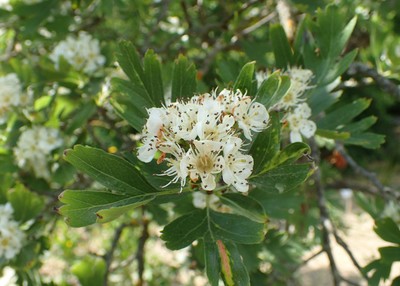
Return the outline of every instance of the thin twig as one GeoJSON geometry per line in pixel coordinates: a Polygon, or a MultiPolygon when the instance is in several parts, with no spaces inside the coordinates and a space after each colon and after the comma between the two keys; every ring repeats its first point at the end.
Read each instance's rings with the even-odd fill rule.
{"type": "MultiPolygon", "coordinates": [[[[144,285],[143,276],[145,264],[145,254],[144,256],[145,248],[145,244],[149,236],[148,228],[149,222],[143,215],[142,224],[142,233],[139,239],[137,253],[136,251],[136,256],[138,263],[138,281],[137,286],[141,286],[144,285]]],[[[143,214],[145,213],[144,208],[142,208],[143,214]]]]}
{"type": "Polygon", "coordinates": [[[392,95],[399,101],[400,101],[400,90],[399,86],[384,76],[380,74],[377,70],[359,62],[355,62],[350,65],[350,66],[347,73],[350,75],[355,75],[359,74],[365,76],[371,77],[377,84],[381,89],[388,93],[392,95]]]}
{"type": "Polygon", "coordinates": [[[394,199],[398,201],[400,200],[400,194],[396,194],[392,188],[383,185],[377,177],[376,174],[364,168],[357,163],[346,151],[343,145],[344,144],[337,143],[336,146],[337,151],[344,157],[348,164],[352,167],[355,172],[361,175],[369,180],[380,192],[383,197],[387,200],[394,199]]]}
{"type": "MultiPolygon", "coordinates": [[[[339,286],[340,282],[342,278],[337,268],[335,260],[333,256],[329,234],[329,229],[331,225],[327,208],[326,204],[325,191],[322,182],[321,170],[317,168],[313,175],[315,182],[317,198],[318,207],[320,211],[320,219],[322,231],[322,246],[328,257],[330,263],[330,267],[333,279],[334,286],[339,286]]],[[[310,144],[312,152],[312,156],[314,159],[316,165],[319,166],[320,160],[320,152],[315,142],[316,141],[311,140],[310,144]]]]}
{"type": "Polygon", "coordinates": [[[352,261],[354,265],[358,270],[363,277],[367,280],[369,279],[367,275],[363,272],[362,268],[357,261],[354,256],[349,247],[346,243],[339,235],[336,230],[334,227],[332,232],[334,236],[336,241],[345,251],[349,257],[352,261]]]}
{"type": "Polygon", "coordinates": [[[102,285],[107,286],[108,284],[108,276],[110,272],[110,269],[114,254],[120,238],[124,229],[131,224],[122,223],[115,231],[110,250],[105,254],[104,259],[106,263],[106,269],[103,282],[104,284],[102,285]]]}

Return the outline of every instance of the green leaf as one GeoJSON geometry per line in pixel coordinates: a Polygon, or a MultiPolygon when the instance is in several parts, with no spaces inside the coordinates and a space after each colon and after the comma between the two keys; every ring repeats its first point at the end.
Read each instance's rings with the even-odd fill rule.
{"type": "Polygon", "coordinates": [[[174,250],[183,248],[191,244],[194,240],[202,238],[207,238],[206,242],[213,241],[220,239],[227,240],[242,244],[253,244],[261,242],[264,237],[264,224],[256,222],[240,215],[225,213],[221,213],[210,210],[196,210],[188,214],[181,216],[164,227],[161,238],[166,241],[166,246],[170,249],[174,250]]]}
{"type": "Polygon", "coordinates": [[[287,93],[290,87],[290,78],[287,76],[281,76],[276,72],[267,78],[260,87],[257,93],[257,100],[261,103],[268,109],[272,107],[281,100],[283,96],[287,93]]]}
{"type": "MultiPolygon", "coordinates": [[[[345,125],[341,130],[352,133],[359,133],[365,131],[374,124],[376,123],[377,119],[377,117],[375,116],[368,116],[370,117],[363,118],[363,119],[356,122],[345,125]]],[[[341,139],[345,139],[347,138],[343,138],[341,139]]]]}
{"type": "Polygon", "coordinates": [[[398,261],[400,261],[400,246],[389,246],[385,247],[377,248],[380,254],[383,261],[392,263],[398,261]]]}
{"type": "Polygon", "coordinates": [[[362,146],[362,147],[370,149],[376,149],[380,147],[385,141],[385,137],[386,136],[369,132],[368,132],[364,133],[360,133],[352,134],[351,137],[345,140],[344,141],[345,144],[356,145],[362,146]]]}
{"type": "Polygon", "coordinates": [[[80,227],[89,225],[97,222],[102,223],[111,221],[124,213],[130,209],[146,204],[154,199],[155,195],[145,195],[131,196],[96,190],[66,190],[59,196],[59,200],[65,204],[58,209],[60,214],[66,217],[66,222],[73,227],[80,227]]]}
{"type": "Polygon", "coordinates": [[[209,282],[212,286],[218,286],[219,284],[219,280],[221,269],[218,250],[215,242],[205,242],[204,245],[204,256],[206,268],[206,272],[209,282]]]}
{"type": "Polygon", "coordinates": [[[280,129],[281,125],[280,121],[279,114],[274,112],[275,113],[270,113],[270,118],[269,127],[260,133],[258,133],[256,138],[251,146],[249,153],[254,159],[253,174],[259,173],[270,160],[279,152],[280,146],[280,129]]]}
{"type": "Polygon", "coordinates": [[[242,215],[256,222],[263,223],[267,222],[267,217],[261,205],[255,200],[248,196],[245,196],[241,194],[235,193],[227,193],[220,197],[221,202],[230,207],[234,210],[237,214],[242,215]]]}
{"type": "Polygon", "coordinates": [[[346,54],[341,60],[340,58],[339,62],[332,65],[324,79],[324,80],[319,84],[324,85],[328,84],[332,82],[340,76],[348,69],[350,65],[353,61],[357,54],[358,50],[354,50],[346,54]]]}
{"type": "Polygon", "coordinates": [[[240,89],[243,93],[247,92],[247,95],[252,95],[253,93],[253,78],[255,67],[255,62],[254,61],[248,63],[244,65],[239,74],[234,84],[233,89],[235,90],[240,89]]]}
{"type": "Polygon", "coordinates": [[[296,142],[288,145],[282,150],[278,153],[272,158],[269,161],[264,167],[264,168],[261,173],[262,174],[272,169],[276,166],[283,164],[291,163],[302,157],[306,154],[310,154],[310,147],[306,144],[302,142],[296,142]]]}
{"type": "Polygon", "coordinates": [[[13,189],[8,192],[7,196],[8,200],[11,204],[14,210],[14,215],[15,220],[22,222],[29,221],[27,220],[33,219],[40,214],[43,210],[45,206],[43,198],[25,188],[22,184],[18,184],[13,189]]]}
{"type": "Polygon", "coordinates": [[[197,210],[185,215],[181,216],[164,227],[161,237],[165,242],[166,240],[166,245],[169,249],[174,250],[180,249],[190,245],[194,241],[199,238],[204,236],[207,230],[207,216],[205,210],[197,210]]]}
{"type": "Polygon", "coordinates": [[[260,188],[262,188],[266,192],[276,192],[280,193],[288,191],[292,189],[305,181],[311,173],[310,168],[310,164],[296,164],[294,165],[285,165],[279,166],[268,171],[264,174],[251,179],[251,183],[253,183],[260,188]]]}
{"type": "Polygon", "coordinates": [[[276,66],[277,68],[286,69],[294,63],[293,57],[293,53],[292,51],[285,32],[283,28],[280,24],[272,24],[270,27],[270,34],[272,45],[273,51],[275,56],[276,66]]]}
{"type": "Polygon", "coordinates": [[[155,192],[155,189],[149,184],[145,180],[136,168],[129,162],[115,155],[110,154],[100,149],[80,145],[76,145],[73,149],[66,150],[64,158],[76,168],[80,171],[84,172],[92,178],[111,190],[132,195],[136,195],[146,193],[155,192]]]}
{"type": "Polygon", "coordinates": [[[196,69],[193,63],[190,63],[184,55],[180,55],[178,59],[176,60],[173,72],[171,94],[172,98],[172,102],[174,102],[178,99],[187,98],[191,98],[196,90],[196,69]]]}
{"type": "Polygon", "coordinates": [[[374,231],[384,240],[390,242],[395,243],[400,245],[400,230],[397,224],[390,218],[385,218],[383,219],[377,220],[375,223],[374,231]]]}
{"type": "Polygon", "coordinates": [[[15,165],[14,161],[15,161],[14,157],[12,153],[8,154],[0,154],[0,174],[2,174],[1,176],[6,173],[11,173],[16,172],[20,169],[15,165]]]}
{"type": "Polygon", "coordinates": [[[317,38],[320,45],[320,49],[321,53],[324,57],[335,58],[340,55],[344,48],[355,26],[356,22],[356,17],[353,18],[348,24],[344,26],[346,22],[342,13],[340,12],[338,7],[334,5],[328,5],[324,11],[320,10],[317,15],[317,24],[313,30],[317,38]]]}
{"type": "Polygon", "coordinates": [[[86,121],[96,112],[97,108],[94,102],[88,102],[86,103],[82,103],[79,109],[77,109],[70,120],[68,121],[66,130],[64,131],[68,134],[69,134],[73,133],[76,129],[86,125],[86,121]]]}
{"type": "MultiPolygon", "coordinates": [[[[300,196],[299,192],[295,189],[284,193],[272,192],[268,192],[261,186],[255,189],[250,192],[249,196],[251,197],[261,204],[264,210],[268,217],[280,219],[287,219],[291,209],[298,209],[305,198],[300,196]]],[[[268,232],[267,235],[268,238],[268,232]]]]}
{"type": "Polygon", "coordinates": [[[338,102],[342,91],[332,92],[332,87],[331,86],[335,87],[335,83],[334,83],[330,86],[317,86],[316,88],[312,89],[308,95],[308,99],[307,101],[312,111],[313,116],[316,116],[322,112],[325,112],[326,110],[337,102],[338,102]]]}
{"type": "Polygon", "coordinates": [[[243,244],[252,244],[259,243],[263,240],[264,236],[264,224],[262,223],[255,222],[243,216],[238,215],[234,214],[225,213],[221,213],[210,210],[209,213],[209,231],[212,238],[217,239],[227,240],[238,243],[243,244]]]}
{"type": "Polygon", "coordinates": [[[72,265],[71,272],[79,278],[80,285],[84,286],[103,285],[104,283],[104,278],[106,271],[106,264],[105,260],[99,257],[87,256],[84,259],[72,265]]]}
{"type": "Polygon", "coordinates": [[[246,268],[243,262],[239,252],[235,244],[225,241],[217,240],[217,244],[219,253],[222,277],[226,286],[250,286],[250,279],[246,268]]]}
{"type": "Polygon", "coordinates": [[[137,130],[140,131],[145,123],[148,116],[146,108],[149,108],[153,106],[153,104],[149,98],[146,90],[127,81],[116,78],[111,79],[113,90],[111,102],[115,110],[121,118],[125,119],[129,124],[137,130]]]}
{"type": "Polygon", "coordinates": [[[342,127],[347,123],[348,123],[354,118],[367,108],[370,104],[372,100],[362,98],[357,100],[356,100],[351,103],[336,109],[328,114],[317,122],[318,129],[334,129],[342,127]]]}
{"type": "Polygon", "coordinates": [[[164,92],[162,79],[161,72],[161,65],[159,60],[157,56],[153,50],[148,50],[144,58],[144,72],[145,72],[143,80],[145,86],[153,102],[156,107],[161,107],[164,102],[164,92]]]}
{"type": "Polygon", "coordinates": [[[144,87],[143,83],[144,76],[144,72],[140,58],[135,48],[131,42],[127,41],[121,41],[118,47],[118,51],[116,55],[117,60],[122,69],[132,82],[133,82],[144,87]]]}
{"type": "Polygon", "coordinates": [[[316,135],[327,138],[331,139],[342,140],[347,139],[350,137],[350,133],[346,132],[339,132],[334,130],[318,129],[317,128],[316,135]]]}

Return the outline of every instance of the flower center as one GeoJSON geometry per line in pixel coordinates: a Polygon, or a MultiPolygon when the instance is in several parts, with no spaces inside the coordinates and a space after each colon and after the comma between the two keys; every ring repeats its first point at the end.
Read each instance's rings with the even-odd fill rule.
{"type": "Polygon", "coordinates": [[[208,173],[212,171],[214,164],[213,160],[206,154],[199,157],[196,163],[196,167],[199,172],[204,173],[208,173]]]}

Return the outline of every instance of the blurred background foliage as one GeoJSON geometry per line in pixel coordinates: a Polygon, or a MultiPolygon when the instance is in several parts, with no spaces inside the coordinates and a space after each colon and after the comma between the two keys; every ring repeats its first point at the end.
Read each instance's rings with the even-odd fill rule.
{"type": "MultiPolygon", "coordinates": [[[[26,1],[12,0],[0,9],[0,74],[17,73],[24,91],[32,94],[33,102],[26,110],[15,110],[0,128],[0,203],[13,202],[14,214],[29,210],[26,218],[19,218],[28,234],[29,243],[13,262],[0,260],[0,268],[14,267],[19,285],[142,285],[205,285],[207,280],[202,272],[205,260],[200,254],[201,244],[174,253],[168,252],[158,238],[160,227],[175,215],[170,206],[150,206],[146,209],[130,211],[117,220],[107,224],[78,229],[70,229],[54,211],[59,205],[57,197],[66,187],[72,189],[93,186],[93,182],[62,159],[63,150],[79,143],[101,148],[111,153],[131,153],[136,146],[139,132],[117,117],[108,99],[114,95],[110,82],[112,77],[124,77],[116,61],[115,53],[120,40],[131,41],[142,56],[150,48],[161,58],[163,78],[169,80],[174,61],[181,53],[197,66],[198,92],[206,92],[219,85],[232,85],[242,66],[249,61],[256,61],[256,69],[270,74],[278,69],[270,27],[278,22],[282,25],[290,43],[294,45],[296,30],[304,19],[315,20],[317,10],[333,1],[275,1],[269,0],[225,1],[89,0],[64,1],[60,0],[26,1]],[[51,179],[38,178],[30,171],[19,168],[14,159],[13,150],[24,127],[42,125],[60,130],[64,141],[63,146],[52,152],[49,164],[51,179]],[[104,67],[89,75],[64,62],[58,70],[50,60],[50,54],[56,45],[70,35],[77,35],[83,30],[99,40],[102,54],[106,59],[104,67]],[[14,193],[24,193],[19,200],[14,193]]],[[[337,0],[336,4],[342,17],[343,25],[356,15],[357,23],[343,54],[357,49],[357,55],[335,90],[342,92],[340,106],[363,97],[373,101],[359,119],[373,114],[378,120],[371,130],[387,137],[381,148],[373,150],[352,146],[347,150],[359,164],[376,173],[381,182],[397,195],[397,200],[382,196],[367,178],[355,174],[360,173],[345,156],[332,146],[321,148],[322,160],[320,166],[327,192],[328,207],[333,221],[340,228],[344,223],[341,219],[344,209],[339,190],[349,188],[354,191],[358,212],[366,210],[376,222],[376,232],[382,239],[396,244],[398,254],[399,244],[389,233],[397,233],[400,221],[398,188],[400,124],[400,92],[398,86],[400,79],[400,1],[337,0]]],[[[303,265],[304,253],[321,243],[318,202],[309,190],[316,187],[311,179],[298,189],[269,197],[271,223],[263,245],[239,249],[254,285],[298,285],[296,270],[303,265]]],[[[361,271],[364,275],[371,270],[369,284],[377,285],[389,276],[391,263],[399,259],[381,248],[379,257],[361,271]]],[[[190,198],[182,197],[182,204],[173,210],[184,214],[190,198]]]]}

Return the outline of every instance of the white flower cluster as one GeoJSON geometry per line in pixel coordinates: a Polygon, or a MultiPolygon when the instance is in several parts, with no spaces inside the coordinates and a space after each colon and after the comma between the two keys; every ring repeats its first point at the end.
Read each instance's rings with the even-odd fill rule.
{"type": "Polygon", "coordinates": [[[100,44],[97,39],[93,39],[91,35],[90,35],[85,32],[81,31],[78,36],[79,37],[68,36],[66,40],[62,41],[55,47],[53,51],[50,55],[50,59],[54,62],[57,69],[59,68],[60,57],[62,57],[71,65],[77,70],[82,71],[87,74],[92,74],[102,66],[103,66],[105,62],[105,58],[100,52],[100,44]]]}
{"type": "Polygon", "coordinates": [[[6,122],[9,115],[15,108],[19,107],[23,107],[27,106],[30,102],[31,98],[27,93],[23,93],[21,84],[16,74],[12,73],[5,76],[0,77],[0,125],[6,122]]]}
{"type": "Polygon", "coordinates": [[[18,166],[22,168],[33,170],[35,176],[46,179],[50,179],[50,173],[48,167],[49,156],[50,152],[61,146],[64,143],[57,129],[40,126],[34,126],[33,128],[24,130],[19,138],[16,148],[14,148],[14,153],[18,166]]]}
{"type": "Polygon", "coordinates": [[[169,167],[162,175],[174,176],[170,183],[181,182],[181,187],[185,186],[187,177],[194,183],[201,181],[201,188],[205,190],[215,190],[217,183],[217,179],[222,173],[222,179],[228,185],[232,185],[238,192],[247,192],[249,187],[247,180],[253,170],[253,157],[242,153],[243,140],[239,137],[243,134],[246,139],[251,140],[252,132],[260,132],[267,127],[269,115],[265,107],[244,94],[240,90],[234,91],[225,89],[220,92],[214,92],[195,96],[187,102],[175,102],[164,108],[152,108],[148,110],[149,117],[144,127],[143,134],[143,144],[138,150],[138,157],[141,161],[150,162],[158,150],[161,154],[158,162],[166,161],[169,167]]]}
{"type": "Polygon", "coordinates": [[[13,207],[8,203],[4,205],[0,205],[0,258],[4,258],[8,260],[13,259],[20,251],[23,246],[23,242],[25,238],[24,232],[20,230],[18,222],[13,219],[13,207]]]}
{"type": "Polygon", "coordinates": [[[290,131],[290,142],[302,142],[302,136],[309,138],[315,134],[316,130],[316,123],[309,119],[311,116],[311,109],[305,101],[305,97],[302,97],[306,90],[313,88],[309,85],[312,78],[313,74],[310,70],[297,68],[291,68],[287,72],[291,80],[291,86],[286,94],[273,108],[287,112],[284,119],[288,124],[290,131]]]}

